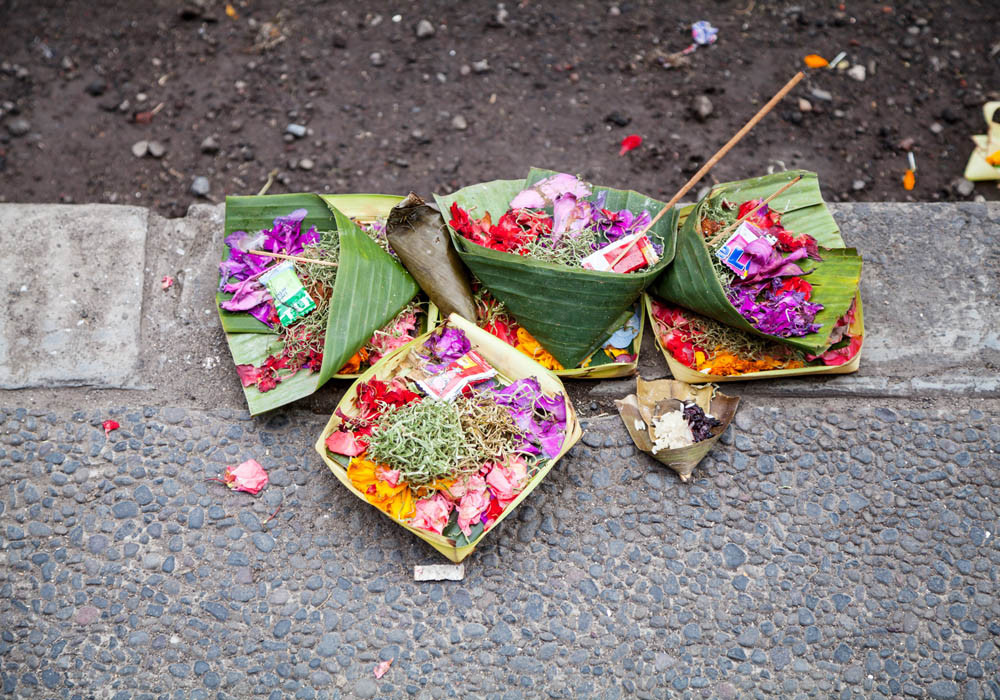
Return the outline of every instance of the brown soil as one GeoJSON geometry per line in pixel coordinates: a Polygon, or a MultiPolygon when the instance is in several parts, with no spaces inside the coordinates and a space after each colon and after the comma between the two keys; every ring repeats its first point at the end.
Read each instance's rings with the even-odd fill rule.
{"type": "Polygon", "coordinates": [[[190,190],[195,175],[209,178],[211,200],[259,191],[271,170],[279,171],[270,191],[441,192],[485,179],[522,177],[530,165],[576,172],[599,183],[667,197],[802,65],[803,54],[848,52],[848,62],[867,68],[863,83],[838,70],[816,70],[711,173],[719,182],[788,167],[816,170],[829,200],[928,201],[1000,196],[994,183],[982,183],[964,197],[957,185],[971,149],[970,134],[983,132],[981,105],[1000,90],[1000,5],[993,0],[932,2],[777,3],[760,0],[678,3],[644,0],[614,2],[507,1],[502,23],[496,2],[330,3],[234,0],[235,19],[217,2],[50,2],[0,1],[0,24],[7,28],[0,89],[5,129],[0,130],[0,201],[136,203],[176,217],[196,198],[190,190]],[[689,65],[667,70],[657,60],[690,44],[690,23],[706,18],[720,29],[718,43],[689,55],[689,65]],[[908,193],[900,185],[909,146],[918,159],[917,187],[908,193]],[[134,157],[131,147],[142,139],[164,145],[163,157],[134,157]],[[633,132],[645,139],[639,148],[619,158],[619,142],[633,132]],[[714,109],[704,121],[694,113],[695,97],[708,96],[714,109]],[[433,23],[435,35],[420,40],[414,30],[422,18],[433,23]],[[303,139],[285,135],[289,122],[309,128],[303,139]],[[218,143],[217,153],[201,144],[210,135],[218,143]],[[16,122],[27,119],[29,131],[18,136],[16,122]],[[459,115],[468,128],[453,125],[459,115]]]}

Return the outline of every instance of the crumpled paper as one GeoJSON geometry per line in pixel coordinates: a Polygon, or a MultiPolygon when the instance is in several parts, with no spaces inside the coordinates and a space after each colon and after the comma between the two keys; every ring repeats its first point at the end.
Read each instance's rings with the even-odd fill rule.
{"type": "Polygon", "coordinates": [[[268,484],[269,477],[263,467],[255,460],[250,459],[235,467],[227,465],[223,480],[229,488],[233,490],[246,492],[256,495],[268,484]]]}
{"type": "Polygon", "coordinates": [[[731,397],[716,391],[716,386],[711,384],[696,386],[670,379],[647,381],[637,376],[637,392],[615,402],[627,430],[638,448],[675,471],[683,482],[687,482],[698,463],[705,457],[733,420],[739,403],[739,397],[731,397]],[[692,401],[709,414],[721,421],[721,425],[712,429],[712,437],[683,448],[654,451],[653,422],[654,418],[679,409],[684,401],[692,401]]]}

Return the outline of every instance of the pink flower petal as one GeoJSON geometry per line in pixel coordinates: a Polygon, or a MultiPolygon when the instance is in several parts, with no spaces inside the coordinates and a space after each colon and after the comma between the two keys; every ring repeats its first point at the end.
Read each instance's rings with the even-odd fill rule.
{"type": "Polygon", "coordinates": [[[235,467],[227,466],[224,479],[230,489],[247,492],[256,495],[268,484],[268,475],[261,465],[251,458],[235,467]]]}
{"type": "Polygon", "coordinates": [[[342,431],[337,431],[328,436],[325,442],[327,449],[334,453],[350,456],[355,456],[359,455],[365,451],[365,447],[359,444],[353,434],[342,431]]]}
{"type": "Polygon", "coordinates": [[[378,679],[382,678],[388,671],[394,659],[389,659],[391,660],[383,661],[376,665],[373,672],[375,677],[378,679]]]}

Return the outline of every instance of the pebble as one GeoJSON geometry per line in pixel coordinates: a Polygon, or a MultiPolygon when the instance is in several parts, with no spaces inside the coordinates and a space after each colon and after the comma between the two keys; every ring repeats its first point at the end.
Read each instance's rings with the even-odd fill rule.
{"type": "Polygon", "coordinates": [[[101,79],[96,79],[88,84],[85,88],[86,93],[94,97],[99,97],[105,93],[107,86],[106,82],[101,79]]]}
{"type": "Polygon", "coordinates": [[[376,67],[380,67],[385,65],[385,60],[381,52],[372,52],[369,56],[369,60],[371,64],[376,67]]]}
{"type": "Polygon", "coordinates": [[[457,130],[462,131],[466,130],[468,126],[466,119],[460,114],[454,116],[451,122],[452,127],[457,130]]]}
{"type": "Polygon", "coordinates": [[[628,115],[616,111],[610,113],[605,117],[605,121],[619,127],[624,127],[630,124],[633,119],[628,115]]]}
{"type": "Polygon", "coordinates": [[[17,137],[23,136],[29,132],[31,128],[30,122],[23,118],[19,117],[9,121],[6,126],[8,131],[12,136],[17,137]]]}
{"type": "Polygon", "coordinates": [[[210,183],[207,177],[201,176],[196,176],[193,180],[190,189],[191,193],[201,197],[206,197],[210,191],[210,183]]]}
{"type": "Polygon", "coordinates": [[[855,179],[852,184],[852,189],[855,191],[860,191],[865,189],[866,185],[865,181],[861,179],[855,179]]]}
{"type": "Polygon", "coordinates": [[[355,692],[357,697],[366,699],[375,697],[378,689],[375,681],[371,678],[362,678],[357,683],[355,687],[355,692]]]}
{"type": "Polygon", "coordinates": [[[692,105],[693,112],[699,121],[705,121],[713,113],[714,109],[712,102],[706,95],[699,95],[694,98],[692,105]]]}
{"type": "Polygon", "coordinates": [[[847,69],[847,75],[858,82],[864,82],[867,76],[866,67],[860,64],[856,64],[847,69]]]}
{"type": "Polygon", "coordinates": [[[968,197],[972,195],[975,189],[974,183],[964,178],[959,178],[954,181],[952,186],[954,191],[960,196],[964,197],[968,197]]]}
{"type": "Polygon", "coordinates": [[[807,113],[813,110],[812,104],[807,99],[803,98],[798,98],[798,108],[800,112],[807,113]]]}
{"type": "Polygon", "coordinates": [[[831,92],[818,88],[811,88],[810,93],[815,99],[828,102],[830,102],[834,99],[831,92]]]}
{"type": "Polygon", "coordinates": [[[490,66],[487,59],[483,59],[479,61],[474,61],[471,65],[472,71],[478,74],[486,73],[486,72],[490,71],[490,66]]]}
{"type": "Polygon", "coordinates": [[[747,557],[746,553],[738,546],[732,543],[728,543],[722,548],[723,559],[726,567],[733,569],[737,568],[746,562],[747,557]]]}
{"type": "Polygon", "coordinates": [[[298,163],[298,168],[302,170],[308,171],[312,170],[315,166],[314,161],[309,158],[302,158],[298,163]]]}
{"type": "Polygon", "coordinates": [[[289,123],[286,127],[286,132],[296,138],[303,138],[307,133],[307,128],[302,125],[294,123],[289,123]]]}
{"type": "Polygon", "coordinates": [[[210,135],[205,138],[201,143],[200,148],[201,152],[207,154],[216,154],[220,149],[219,143],[215,137],[210,135]]]}
{"type": "Polygon", "coordinates": [[[166,153],[166,149],[164,145],[157,141],[150,141],[148,144],[148,151],[151,156],[158,159],[162,157],[166,153]]]}
{"type": "Polygon", "coordinates": [[[145,140],[141,140],[136,142],[132,145],[131,150],[134,156],[138,158],[144,157],[148,153],[149,149],[149,142],[145,140]]]}
{"type": "Polygon", "coordinates": [[[415,31],[417,38],[422,39],[426,39],[434,36],[435,32],[435,28],[431,22],[425,19],[421,19],[416,26],[415,31]]]}
{"type": "Polygon", "coordinates": [[[940,123],[934,122],[929,127],[930,131],[936,135],[943,133],[944,127],[940,123]]]}
{"type": "Polygon", "coordinates": [[[275,540],[269,535],[263,532],[253,533],[252,539],[254,544],[259,551],[266,553],[271,552],[275,546],[275,540]]]}

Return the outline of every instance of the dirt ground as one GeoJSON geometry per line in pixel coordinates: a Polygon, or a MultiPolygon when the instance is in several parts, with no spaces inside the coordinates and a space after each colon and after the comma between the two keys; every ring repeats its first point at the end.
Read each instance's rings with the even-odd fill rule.
{"type": "Polygon", "coordinates": [[[719,182],[788,167],[818,171],[828,200],[925,201],[1000,197],[996,184],[960,181],[975,133],[983,132],[981,104],[1000,97],[1000,5],[994,0],[963,2],[824,2],[795,4],[760,0],[672,3],[655,0],[460,2],[313,2],[234,0],[229,10],[224,2],[50,2],[1,0],[0,25],[7,27],[0,84],[0,201],[118,202],[148,206],[167,216],[180,216],[198,196],[191,187],[202,176],[206,199],[257,192],[275,171],[271,193],[297,191],[443,192],[478,181],[523,176],[531,165],[575,172],[604,185],[633,188],[666,199],[801,66],[803,55],[848,53],[843,70],[815,70],[709,176],[719,182]],[[691,44],[690,24],[703,18],[719,28],[717,43],[693,52],[676,68],[670,55],[691,44]],[[900,186],[910,148],[918,165],[916,189],[908,193],[900,186]],[[632,132],[644,138],[641,146],[620,158],[619,143],[632,132]]]}

